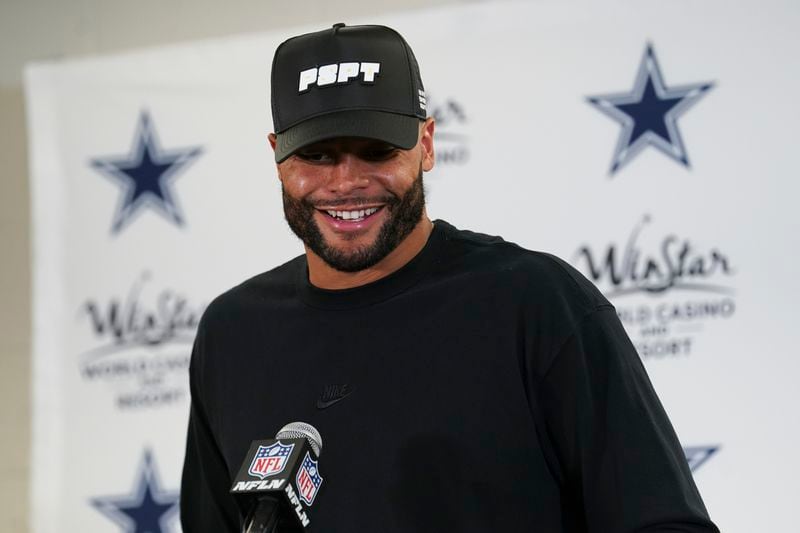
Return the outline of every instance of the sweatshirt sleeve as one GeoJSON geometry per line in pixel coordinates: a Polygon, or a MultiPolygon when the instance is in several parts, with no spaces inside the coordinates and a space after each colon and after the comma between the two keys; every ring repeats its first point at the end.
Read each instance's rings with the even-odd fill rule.
{"type": "Polygon", "coordinates": [[[711,521],[693,480],[681,446],[637,353],[624,330],[613,307],[605,304],[586,315],[558,351],[540,382],[539,399],[546,430],[555,450],[573,508],[583,510],[586,531],[595,533],[654,533],[658,532],[718,533],[718,529],[711,521]]]}
{"type": "Polygon", "coordinates": [[[190,369],[191,408],[189,419],[185,457],[181,484],[180,511],[182,529],[184,533],[235,533],[239,531],[239,511],[228,491],[231,485],[231,481],[225,461],[218,447],[210,426],[209,420],[203,405],[204,337],[201,324],[192,354],[190,369]]]}

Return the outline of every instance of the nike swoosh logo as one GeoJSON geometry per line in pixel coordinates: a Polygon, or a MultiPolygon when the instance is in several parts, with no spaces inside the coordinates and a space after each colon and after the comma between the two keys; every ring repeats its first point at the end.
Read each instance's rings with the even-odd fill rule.
{"type": "Polygon", "coordinates": [[[319,410],[325,409],[346,398],[352,393],[352,390],[348,390],[349,386],[339,394],[334,397],[330,399],[322,399],[326,396],[330,398],[330,395],[325,394],[322,398],[318,399],[316,406],[319,410]]]}
{"type": "Polygon", "coordinates": [[[320,400],[317,401],[317,408],[320,409],[324,409],[346,398],[348,396],[343,396],[343,397],[328,401],[324,401],[320,400]]]}

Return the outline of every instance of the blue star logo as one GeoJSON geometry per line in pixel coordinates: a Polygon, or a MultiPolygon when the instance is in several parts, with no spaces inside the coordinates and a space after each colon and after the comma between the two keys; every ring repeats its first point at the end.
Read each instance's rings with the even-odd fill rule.
{"type": "Polygon", "coordinates": [[[684,453],[691,471],[695,471],[703,464],[710,459],[712,455],[719,451],[720,446],[716,445],[710,446],[702,446],[684,447],[684,453]]]}
{"type": "Polygon", "coordinates": [[[615,150],[610,171],[612,175],[629,162],[647,146],[652,146],[688,168],[689,164],[688,156],[677,125],[678,118],[697,102],[715,84],[711,83],[701,83],[672,87],[666,86],[652,46],[648,44],[641,61],[633,88],[630,92],[588,97],[588,102],[602,112],[621,124],[622,128],[615,150]]]}
{"type": "Polygon", "coordinates": [[[167,491],[162,489],[151,452],[146,450],[137,482],[131,495],[124,496],[95,498],[90,502],[95,508],[117,524],[124,533],[165,533],[169,531],[167,523],[177,511],[179,495],[178,491],[167,491]]]}
{"type": "Polygon", "coordinates": [[[117,234],[145,207],[150,207],[176,225],[181,227],[185,222],[172,188],[173,179],[203,152],[199,147],[172,150],[168,151],[161,148],[151,118],[147,112],[141,112],[135,138],[130,153],[126,156],[93,159],[90,163],[91,167],[103,173],[121,187],[122,195],[112,223],[112,233],[117,234]]]}

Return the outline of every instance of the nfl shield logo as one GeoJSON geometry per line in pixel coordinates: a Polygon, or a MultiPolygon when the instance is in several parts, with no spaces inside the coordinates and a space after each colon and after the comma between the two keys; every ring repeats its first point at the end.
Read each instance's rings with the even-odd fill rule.
{"type": "Polygon", "coordinates": [[[268,446],[259,446],[248,470],[250,475],[263,479],[266,477],[278,474],[284,470],[288,459],[294,447],[294,444],[284,445],[280,441],[268,446]]]}
{"type": "Polygon", "coordinates": [[[312,505],[314,499],[320,487],[323,480],[319,472],[318,466],[318,462],[311,458],[308,452],[307,452],[296,477],[296,482],[299,495],[302,500],[308,505],[312,505]]]}

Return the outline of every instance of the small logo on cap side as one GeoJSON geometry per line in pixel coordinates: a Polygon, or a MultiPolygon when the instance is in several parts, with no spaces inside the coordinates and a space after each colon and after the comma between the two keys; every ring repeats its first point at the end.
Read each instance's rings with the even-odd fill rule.
{"type": "Polygon", "coordinates": [[[304,70],[299,73],[299,93],[303,93],[309,90],[311,86],[316,84],[319,87],[334,85],[346,84],[362,75],[361,83],[371,84],[375,82],[375,78],[379,74],[381,64],[374,62],[345,62],[339,63],[329,64],[304,70]]]}

